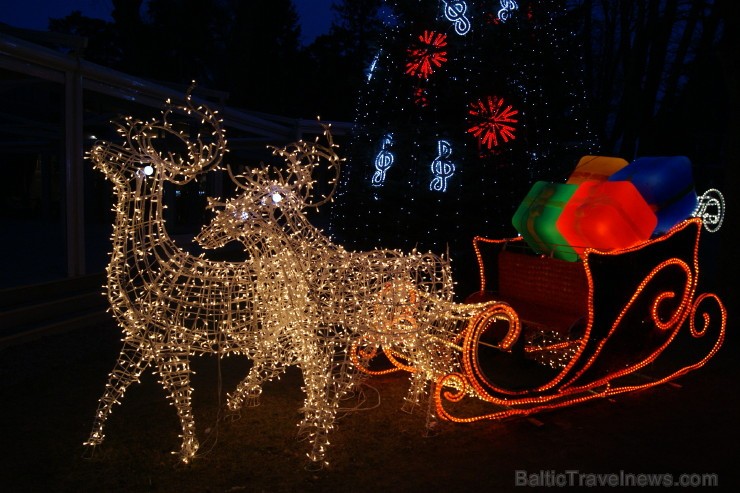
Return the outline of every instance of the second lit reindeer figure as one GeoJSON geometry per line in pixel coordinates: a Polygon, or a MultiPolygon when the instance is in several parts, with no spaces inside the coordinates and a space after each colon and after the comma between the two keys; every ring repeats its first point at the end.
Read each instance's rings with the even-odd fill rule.
{"type": "MultiPolygon", "coordinates": [[[[204,248],[219,248],[232,241],[241,242],[249,256],[261,255],[266,230],[270,230],[269,239],[279,242],[286,268],[299,269],[307,285],[308,305],[323,328],[340,327],[352,335],[352,358],[361,370],[380,348],[397,366],[411,371],[411,385],[404,408],[410,410],[423,401],[428,383],[456,369],[460,348],[456,343],[469,320],[492,304],[459,304],[453,302],[453,284],[449,260],[434,254],[393,250],[349,251],[337,244],[311,223],[305,213],[306,209],[323,205],[329,201],[337,185],[341,164],[329,127],[324,126],[325,143],[300,141],[283,148],[273,148],[274,154],[284,160],[285,167],[260,166],[236,177],[229,168],[229,175],[240,191],[237,197],[224,201],[210,199],[209,208],[216,212],[213,220],[202,229],[196,239],[204,248]],[[329,193],[313,201],[318,175],[328,176],[329,193]]],[[[260,387],[246,379],[231,396],[228,404],[233,410],[260,393],[260,387]]],[[[273,293],[278,298],[286,293],[273,293]]]]}

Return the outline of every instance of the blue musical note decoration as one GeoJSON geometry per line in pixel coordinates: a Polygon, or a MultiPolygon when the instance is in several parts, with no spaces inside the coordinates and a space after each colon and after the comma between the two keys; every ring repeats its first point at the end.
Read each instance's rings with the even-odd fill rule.
{"type": "Polygon", "coordinates": [[[449,160],[452,153],[452,146],[447,140],[438,140],[438,156],[432,161],[431,168],[434,177],[430,183],[430,190],[435,191],[445,192],[447,188],[447,181],[455,172],[455,166],[453,162],[449,160]]]}
{"type": "Polygon", "coordinates": [[[513,11],[518,9],[518,3],[514,0],[500,0],[501,9],[498,12],[498,17],[501,22],[505,22],[513,16],[513,11]]]}
{"type": "Polygon", "coordinates": [[[385,179],[387,170],[390,168],[394,161],[394,155],[388,149],[393,143],[393,137],[392,133],[388,133],[383,138],[381,144],[381,149],[376,156],[374,164],[376,170],[371,179],[371,185],[376,187],[383,186],[385,179]]]}
{"type": "Polygon", "coordinates": [[[466,15],[467,11],[467,2],[460,0],[443,0],[444,6],[444,14],[447,20],[453,23],[456,33],[460,35],[464,35],[468,33],[472,25],[466,15]]]}

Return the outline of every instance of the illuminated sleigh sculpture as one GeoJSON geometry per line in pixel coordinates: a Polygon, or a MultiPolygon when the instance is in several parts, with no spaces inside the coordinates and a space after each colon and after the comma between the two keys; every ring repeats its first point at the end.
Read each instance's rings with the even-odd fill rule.
{"type": "Polygon", "coordinates": [[[447,421],[466,422],[530,414],[662,384],[703,366],[719,349],[725,336],[726,312],[721,300],[713,293],[697,293],[699,268],[698,251],[703,219],[691,218],[678,224],[664,235],[630,248],[608,252],[586,249],[582,262],[569,262],[532,253],[521,238],[495,240],[476,237],[473,244],[480,263],[481,289],[468,299],[478,301],[495,297],[513,308],[513,323],[474,317],[463,336],[461,371],[448,374],[438,379],[434,396],[438,414],[447,421]],[[493,405],[484,413],[465,406],[466,397],[474,397],[493,405]]]}

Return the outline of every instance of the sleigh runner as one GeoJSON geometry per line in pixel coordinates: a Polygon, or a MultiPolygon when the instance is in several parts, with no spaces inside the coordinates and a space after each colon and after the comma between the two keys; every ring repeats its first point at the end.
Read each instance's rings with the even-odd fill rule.
{"type": "Polygon", "coordinates": [[[434,398],[438,416],[451,421],[462,422],[529,414],[662,384],[703,366],[719,349],[725,337],[726,311],[719,297],[711,293],[697,293],[699,277],[699,242],[703,220],[695,218],[681,222],[664,235],[629,248],[607,252],[587,249],[581,262],[569,262],[533,253],[520,238],[495,240],[477,237],[473,243],[479,262],[480,290],[469,297],[467,302],[500,301],[470,320],[461,338],[461,370],[440,377],[436,382],[434,398]],[[459,403],[471,396],[491,404],[494,409],[482,414],[464,414],[459,403]],[[494,312],[506,313],[505,317],[489,316],[494,312]]]}

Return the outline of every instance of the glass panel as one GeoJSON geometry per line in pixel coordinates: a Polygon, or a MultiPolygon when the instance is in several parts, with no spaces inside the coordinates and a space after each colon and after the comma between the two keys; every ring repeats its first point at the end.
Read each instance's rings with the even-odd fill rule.
{"type": "Polygon", "coordinates": [[[0,70],[0,166],[3,176],[0,200],[0,288],[39,283],[67,277],[64,186],[65,175],[64,154],[64,94],[62,85],[6,70],[0,70]]]}

